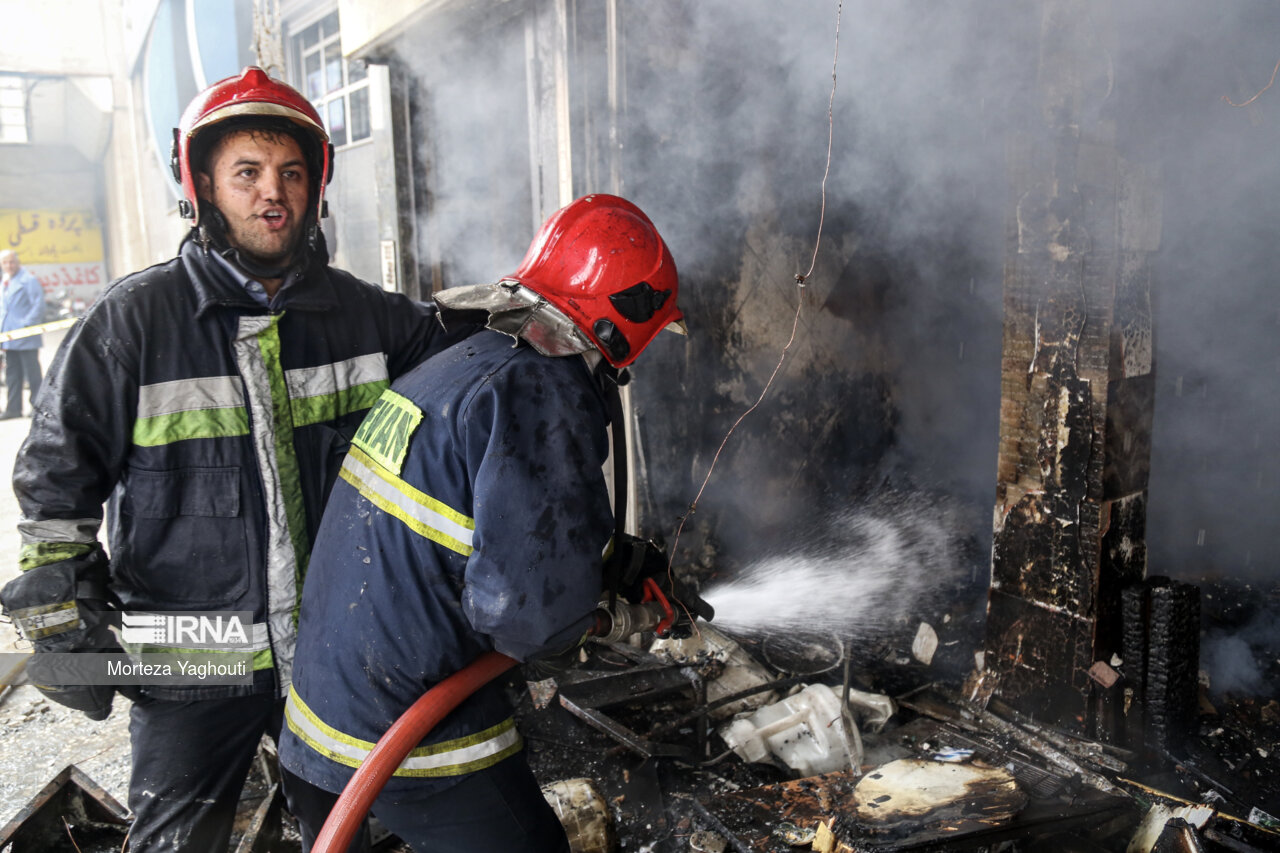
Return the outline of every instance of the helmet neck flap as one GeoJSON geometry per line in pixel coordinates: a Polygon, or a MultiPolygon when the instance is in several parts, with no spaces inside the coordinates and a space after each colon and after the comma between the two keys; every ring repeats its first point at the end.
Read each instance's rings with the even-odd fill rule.
{"type": "Polygon", "coordinates": [[[678,276],[672,256],[652,222],[635,204],[614,195],[597,194],[583,197],[553,214],[540,228],[518,269],[498,286],[517,293],[510,285],[516,283],[556,310],[576,331],[575,342],[585,338],[614,368],[629,366],[664,327],[683,332],[683,317],[677,305],[678,276]]]}

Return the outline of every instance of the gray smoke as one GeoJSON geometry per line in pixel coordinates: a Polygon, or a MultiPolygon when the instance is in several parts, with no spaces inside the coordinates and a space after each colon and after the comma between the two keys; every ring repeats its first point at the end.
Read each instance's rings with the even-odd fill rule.
{"type": "MultiPolygon", "coordinates": [[[[621,192],[647,209],[669,242],[682,274],[681,302],[694,335],[686,342],[661,337],[643,357],[635,383],[646,476],[643,533],[670,534],[690,502],[727,430],[760,391],[788,336],[797,299],[805,299],[797,345],[773,392],[730,442],[686,535],[696,550],[740,567],[794,539],[800,521],[848,513],[883,486],[950,496],[978,554],[989,550],[999,420],[1003,268],[1009,208],[1007,142],[1037,110],[1042,5],[1007,0],[881,0],[843,4],[823,242],[814,276],[802,293],[791,277],[807,268],[818,229],[838,3],[765,0],[655,0],[619,3],[622,67],[619,121],[621,192]]],[[[1280,318],[1271,273],[1280,266],[1277,138],[1280,86],[1239,110],[1221,99],[1246,100],[1265,85],[1279,58],[1280,5],[1254,0],[1224,5],[1190,0],[1081,2],[1081,25],[1097,34],[1097,49],[1078,58],[1098,94],[1086,109],[1087,132],[1113,123],[1123,156],[1161,168],[1164,199],[1161,251],[1155,260],[1156,407],[1147,528],[1151,572],[1185,578],[1208,574],[1267,577],[1277,542],[1269,521],[1280,507],[1280,460],[1269,440],[1280,413],[1280,318]]],[[[524,30],[519,16],[491,20],[401,52],[420,89],[417,115],[433,215],[419,224],[451,285],[487,280],[513,270],[533,233],[524,30]]],[[[608,190],[606,175],[587,166],[602,137],[600,20],[591,4],[576,4],[574,114],[577,191],[608,190]]]]}
{"type": "Polygon", "coordinates": [[[1207,633],[1201,643],[1201,670],[1208,675],[1210,692],[1219,697],[1229,694],[1240,696],[1280,697],[1280,684],[1267,677],[1268,665],[1273,673],[1280,669],[1280,626],[1276,622],[1274,614],[1264,607],[1242,627],[1216,628],[1207,633]]]}

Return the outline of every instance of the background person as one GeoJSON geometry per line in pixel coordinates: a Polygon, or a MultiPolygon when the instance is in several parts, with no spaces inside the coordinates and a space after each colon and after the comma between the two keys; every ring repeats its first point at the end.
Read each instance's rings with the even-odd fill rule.
{"type": "MultiPolygon", "coordinates": [[[[330,267],[319,221],[333,150],[315,109],[299,92],[253,67],[205,89],[186,109],[175,137],[174,170],[184,192],[180,209],[193,225],[176,258],[114,282],[70,332],[53,363],[34,423],[15,463],[14,486],[21,507],[22,575],[5,586],[0,598],[40,653],[77,649],[107,600],[129,611],[252,611],[253,683],[242,686],[145,687],[131,710],[130,851],[226,851],[237,801],[262,734],[276,734],[293,668],[297,608],[323,505],[351,436],[389,382],[452,342],[429,309],[330,267]],[[109,564],[97,537],[107,499],[112,499],[109,564]],[[23,616],[51,610],[72,617],[54,625],[23,616]]],[[[101,720],[111,711],[112,687],[88,687],[51,692],[51,697],[101,720]]],[[[292,810],[305,813],[308,803],[287,792],[292,810]]],[[[160,645],[130,651],[166,651],[160,645]]]]}
{"type": "MultiPolygon", "coordinates": [[[[2,250],[0,254],[0,332],[8,332],[44,323],[45,305],[43,288],[36,276],[21,266],[19,256],[12,250],[2,250]]],[[[6,406],[0,416],[0,420],[19,418],[23,415],[22,392],[24,381],[30,389],[29,398],[33,405],[42,380],[39,351],[42,345],[42,336],[38,334],[0,343],[0,349],[4,350],[5,382],[7,387],[6,406]]]]}

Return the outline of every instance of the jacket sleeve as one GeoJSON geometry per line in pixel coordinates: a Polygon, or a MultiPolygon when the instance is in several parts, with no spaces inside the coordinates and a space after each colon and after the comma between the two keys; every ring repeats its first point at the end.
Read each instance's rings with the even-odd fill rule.
{"type": "Polygon", "coordinates": [[[462,601],[467,618],[477,630],[489,636],[495,649],[522,661],[559,651],[583,638],[602,590],[601,557],[612,531],[612,515],[602,469],[608,446],[602,405],[580,362],[540,357],[520,360],[521,368],[502,372],[481,390],[461,418],[474,490],[474,550],[468,559],[462,601]]]}
{"type": "Polygon", "coordinates": [[[393,381],[427,359],[469,336],[480,327],[475,325],[455,324],[446,330],[439,319],[437,307],[432,302],[416,302],[401,294],[387,293],[384,308],[388,331],[386,347],[389,376],[393,381]]]}
{"type": "Polygon", "coordinates": [[[118,481],[131,441],[131,430],[136,411],[137,387],[135,373],[120,362],[120,346],[93,324],[91,316],[73,326],[50,367],[29,432],[15,460],[13,482],[20,509],[21,569],[29,570],[68,559],[81,558],[97,549],[104,503],[118,481]]]}

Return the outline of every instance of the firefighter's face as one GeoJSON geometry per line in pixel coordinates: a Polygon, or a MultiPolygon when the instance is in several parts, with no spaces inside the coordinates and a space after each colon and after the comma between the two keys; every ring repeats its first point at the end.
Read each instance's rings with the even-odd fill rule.
{"type": "Polygon", "coordinates": [[[199,195],[219,208],[226,220],[228,242],[257,262],[270,266],[284,265],[292,260],[300,242],[309,199],[309,179],[304,155],[297,141],[286,134],[271,134],[248,130],[229,133],[217,143],[208,158],[206,172],[197,174],[199,195]]]}

